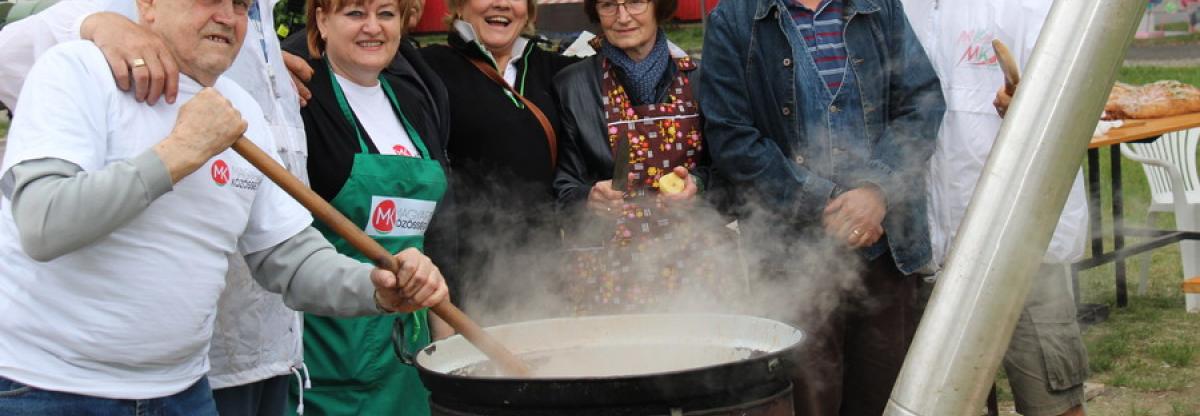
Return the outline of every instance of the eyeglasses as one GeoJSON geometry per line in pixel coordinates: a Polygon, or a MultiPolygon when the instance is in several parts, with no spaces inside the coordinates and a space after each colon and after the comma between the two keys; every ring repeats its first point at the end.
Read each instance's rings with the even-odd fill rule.
{"type": "Polygon", "coordinates": [[[605,16],[612,16],[617,14],[619,7],[624,6],[627,12],[632,15],[640,14],[646,12],[651,0],[625,0],[620,2],[608,1],[604,1],[598,2],[596,6],[598,14],[605,16]]]}

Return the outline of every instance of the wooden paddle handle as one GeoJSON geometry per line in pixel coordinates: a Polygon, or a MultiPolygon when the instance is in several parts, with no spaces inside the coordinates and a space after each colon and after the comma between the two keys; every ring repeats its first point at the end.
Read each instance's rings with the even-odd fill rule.
{"type": "MultiPolygon", "coordinates": [[[[398,272],[399,266],[390,252],[360,229],[340,212],[313,191],[247,138],[241,137],[231,146],[234,150],[294,198],[336,233],[369,258],[378,268],[398,272]]],[[[485,354],[489,358],[496,361],[507,374],[524,377],[530,374],[528,366],[488,334],[448,299],[431,308],[434,312],[485,354]]]]}
{"type": "Polygon", "coordinates": [[[522,377],[528,377],[533,373],[525,362],[514,355],[493,337],[488,334],[463,312],[448,300],[431,307],[432,311],[456,330],[473,345],[495,362],[499,364],[506,375],[522,377]]]}
{"type": "Polygon", "coordinates": [[[1019,69],[1014,58],[1009,49],[1003,42],[998,39],[992,39],[992,45],[998,59],[999,65],[1005,76],[1005,92],[1010,96],[1014,95],[1020,80],[1019,69]]]}

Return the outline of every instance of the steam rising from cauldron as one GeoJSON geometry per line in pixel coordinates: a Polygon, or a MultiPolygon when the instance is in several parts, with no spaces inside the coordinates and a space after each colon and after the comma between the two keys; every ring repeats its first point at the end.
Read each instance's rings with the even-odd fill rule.
{"type": "MultiPolygon", "coordinates": [[[[819,322],[836,308],[842,295],[863,292],[857,272],[863,267],[859,256],[831,241],[819,238],[809,243],[798,243],[794,234],[780,231],[790,225],[758,220],[772,217],[770,210],[750,205],[739,206],[743,221],[735,222],[705,201],[699,200],[687,214],[694,225],[703,224],[713,233],[727,236],[728,247],[696,254],[707,256],[732,284],[722,286],[723,294],[708,293],[701,287],[685,283],[678,291],[651,304],[627,308],[628,313],[682,313],[697,312],[743,314],[765,317],[791,323],[803,329],[810,323],[819,322]],[[774,230],[754,230],[755,240],[736,237],[749,226],[779,228],[774,230]]],[[[575,308],[567,294],[577,277],[565,275],[569,245],[578,242],[569,234],[565,244],[557,222],[549,220],[561,214],[546,206],[539,214],[546,222],[531,225],[518,218],[504,218],[495,216],[494,201],[471,194],[471,200],[456,205],[456,218],[486,218],[492,232],[487,235],[467,236],[460,243],[468,246],[466,253],[485,253],[487,259],[465,259],[451,270],[457,292],[452,294],[456,303],[484,326],[548,318],[574,316],[575,308]]],[[[583,216],[565,216],[573,221],[565,225],[574,232],[595,235],[610,231],[613,223],[583,216]],[[579,218],[586,218],[591,223],[581,224],[579,218]]],[[[498,190],[507,184],[491,183],[498,190]]]]}
{"type": "MultiPolygon", "coordinates": [[[[794,219],[781,218],[773,209],[742,200],[738,205],[738,221],[731,223],[732,219],[706,202],[698,202],[688,215],[697,222],[706,224],[715,232],[727,224],[741,236],[733,245],[716,252],[694,253],[716,261],[734,284],[723,289],[737,293],[723,293],[718,297],[686,285],[672,296],[638,308],[631,308],[628,312],[667,313],[705,312],[754,315],[779,320],[806,330],[824,321],[839,308],[844,300],[857,298],[857,308],[874,308],[870,299],[862,299],[865,289],[860,277],[864,266],[863,258],[857,252],[821,235],[820,218],[812,219],[814,232],[807,234],[794,231],[794,219]]],[[[456,302],[485,326],[543,318],[571,316],[575,309],[566,295],[576,277],[564,274],[564,262],[569,253],[554,218],[560,215],[547,204],[536,215],[548,220],[534,227],[514,218],[489,217],[497,201],[470,194],[471,203],[457,206],[459,217],[486,218],[494,231],[488,235],[467,236],[463,243],[474,246],[473,252],[488,253],[490,258],[460,266],[454,276],[460,279],[459,292],[454,294],[456,302]]],[[[886,158],[901,166],[919,165],[920,169],[897,181],[903,189],[884,189],[889,196],[926,195],[925,173],[934,137],[915,137],[919,124],[899,122],[881,126],[902,145],[887,150],[895,154],[860,156],[886,158]]],[[[917,99],[926,101],[909,108],[916,111],[936,107],[938,96],[928,95],[917,99]]],[[[485,185],[500,192],[512,191],[512,183],[493,182],[485,185]]],[[[580,228],[579,216],[567,216],[570,228],[580,228]]],[[[596,222],[581,228],[596,227],[611,229],[612,223],[596,222]]],[[[840,164],[862,163],[861,159],[843,159],[840,164]]],[[[858,139],[833,142],[858,143],[858,139]]]]}

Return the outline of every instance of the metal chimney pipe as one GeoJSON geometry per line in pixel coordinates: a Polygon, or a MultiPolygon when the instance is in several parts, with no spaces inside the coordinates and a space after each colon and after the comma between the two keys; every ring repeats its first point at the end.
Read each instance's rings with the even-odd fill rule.
{"type": "Polygon", "coordinates": [[[888,416],[936,416],[977,414],[984,402],[1013,331],[1037,267],[1044,254],[1093,131],[1138,22],[1146,6],[1146,0],[1057,0],[1052,8],[982,175],[939,282],[935,289],[884,413],[888,416]]]}

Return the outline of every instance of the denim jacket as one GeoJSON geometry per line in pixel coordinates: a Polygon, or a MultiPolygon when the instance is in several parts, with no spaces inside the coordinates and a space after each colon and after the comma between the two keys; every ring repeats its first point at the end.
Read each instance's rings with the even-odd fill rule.
{"type": "Polygon", "coordinates": [[[700,89],[707,120],[705,135],[716,172],[729,182],[741,203],[764,207],[774,221],[782,221],[806,236],[820,232],[822,212],[837,188],[847,189],[873,183],[884,191],[888,211],[883,223],[886,241],[867,251],[881,252],[889,247],[898,269],[907,275],[918,271],[930,261],[924,177],[945,107],[937,76],[905,17],[898,0],[847,0],[844,12],[847,71],[845,88],[856,88],[858,94],[832,94],[826,88],[783,0],[722,1],[711,14],[704,41],[705,76],[700,89]]]}

